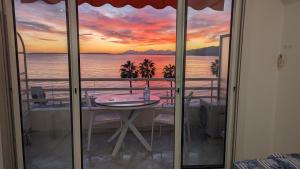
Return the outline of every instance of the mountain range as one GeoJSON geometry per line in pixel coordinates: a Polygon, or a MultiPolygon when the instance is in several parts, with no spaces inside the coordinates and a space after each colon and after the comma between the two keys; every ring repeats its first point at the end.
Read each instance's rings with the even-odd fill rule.
{"type": "MultiPolygon", "coordinates": [[[[187,55],[194,56],[219,56],[219,50],[220,50],[218,46],[212,46],[208,47],[195,49],[187,50],[187,55]]],[[[149,49],[151,50],[141,51],[129,50],[125,52],[119,54],[123,54],[130,55],[128,54],[135,55],[175,55],[175,51],[169,50],[159,50],[149,49]]]]}
{"type": "MultiPolygon", "coordinates": [[[[186,54],[189,56],[219,56],[220,51],[219,53],[220,48],[217,46],[212,46],[208,47],[202,48],[187,50],[186,54]]],[[[175,51],[169,50],[159,50],[149,49],[151,50],[141,51],[130,50],[120,53],[117,54],[119,55],[158,55],[175,55],[175,51]]],[[[29,52],[26,54],[67,54],[65,53],[51,53],[47,52],[43,53],[34,52],[34,53],[29,52]]],[[[111,55],[111,53],[92,53],[86,52],[88,53],[82,52],[80,53],[83,54],[104,54],[111,55]]],[[[19,52],[20,54],[22,53],[20,52],[19,52]]]]}

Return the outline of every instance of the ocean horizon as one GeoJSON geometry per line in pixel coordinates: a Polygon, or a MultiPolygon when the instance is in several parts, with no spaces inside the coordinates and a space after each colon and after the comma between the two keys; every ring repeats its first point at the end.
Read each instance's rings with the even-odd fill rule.
{"type": "MultiPolygon", "coordinates": [[[[156,71],[154,78],[162,78],[164,74],[162,74],[164,66],[175,63],[175,55],[133,55],[91,54],[84,54],[80,53],[80,70],[81,78],[120,78],[120,66],[128,60],[134,62],[136,66],[146,58],[151,60],[155,63],[156,71]]],[[[37,78],[41,79],[54,78],[68,78],[69,74],[68,61],[68,55],[63,53],[56,54],[42,53],[29,53],[27,56],[28,79],[37,78]]],[[[186,78],[206,78],[215,77],[210,70],[211,62],[218,58],[217,56],[186,56],[186,78]]],[[[112,88],[125,87],[129,87],[129,82],[118,82],[82,82],[82,88],[99,87],[107,87],[112,88]]],[[[68,82],[30,82],[29,87],[38,86],[49,89],[56,88],[67,88],[69,84],[68,82]]],[[[191,87],[210,86],[210,82],[187,82],[185,86],[191,87]]],[[[151,87],[170,87],[170,82],[151,82],[151,87]]],[[[144,82],[133,82],[133,87],[143,87],[147,84],[144,82]]],[[[22,64],[23,59],[22,54],[19,54],[20,68],[20,72],[24,71],[22,64]]],[[[58,97],[65,97],[67,93],[65,92],[61,92],[55,96],[58,97]]],[[[167,93],[160,93],[163,91],[152,91],[158,95],[164,95],[167,93]]],[[[141,91],[133,91],[137,93],[141,91]]],[[[103,92],[107,93],[108,91],[103,92]]]]}

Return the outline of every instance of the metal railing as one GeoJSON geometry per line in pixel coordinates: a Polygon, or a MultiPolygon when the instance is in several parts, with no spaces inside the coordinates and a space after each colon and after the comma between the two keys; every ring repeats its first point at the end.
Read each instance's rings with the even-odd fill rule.
{"type": "MultiPolygon", "coordinates": [[[[149,79],[141,78],[131,78],[133,79],[125,78],[82,78],[81,81],[83,83],[88,83],[92,84],[93,83],[92,87],[82,87],[81,90],[84,91],[102,92],[105,91],[140,91],[144,90],[144,87],[97,87],[94,82],[130,82],[128,81],[137,82],[143,82],[150,81],[150,90],[157,91],[166,91],[166,93],[172,91],[171,96],[163,95],[159,97],[162,99],[174,99],[175,87],[175,78],[153,78],[149,79]],[[173,87],[165,87],[160,87],[156,85],[151,85],[151,82],[166,82],[173,83],[173,87]]],[[[63,87],[48,87],[50,86],[44,87],[40,83],[68,83],[70,79],[66,78],[46,78],[48,79],[40,78],[32,78],[27,80],[24,79],[20,81],[23,82],[28,83],[30,87],[27,89],[21,91],[30,95],[31,95],[31,87],[35,86],[39,86],[43,87],[43,91],[49,95],[51,92],[53,96],[50,99],[47,95],[45,99],[36,99],[30,98],[22,101],[29,103],[46,101],[61,102],[66,102],[71,99],[68,97],[55,97],[53,93],[65,92],[69,92],[70,90],[69,86],[63,87]]],[[[191,82],[203,82],[203,84],[194,86],[185,86],[185,90],[191,91],[191,90],[197,93],[197,91],[203,91],[210,94],[198,96],[194,94],[193,99],[208,98],[212,99],[217,97],[218,87],[218,78],[185,78],[186,83],[191,82]]]]}

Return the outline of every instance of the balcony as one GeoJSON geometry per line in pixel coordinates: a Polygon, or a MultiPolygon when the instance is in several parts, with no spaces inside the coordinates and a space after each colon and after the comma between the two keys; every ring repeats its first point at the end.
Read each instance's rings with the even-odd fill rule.
{"type": "MultiPolygon", "coordinates": [[[[127,93],[131,90],[135,93],[140,93],[144,90],[143,86],[146,79],[140,78],[133,79],[111,78],[81,78],[82,91],[82,105],[82,149],[84,156],[84,164],[88,168],[95,168],[100,165],[115,168],[120,168],[126,164],[130,166],[148,167],[152,164],[155,164],[154,168],[172,168],[173,163],[174,135],[174,126],[164,125],[159,125],[154,128],[154,139],[152,148],[152,152],[148,152],[139,142],[133,133],[129,132],[124,141],[119,152],[116,157],[112,157],[111,153],[116,143],[116,139],[110,143],[106,142],[114,133],[120,125],[119,123],[104,124],[97,125],[93,128],[90,151],[87,150],[87,144],[89,121],[91,113],[87,106],[84,96],[85,91],[88,91],[91,95],[95,96],[108,93],[127,93]],[[107,82],[115,82],[123,85],[119,87],[104,87],[100,85],[107,82]],[[134,87],[128,87],[129,80],[133,81],[134,87]]],[[[55,168],[55,166],[69,166],[72,162],[71,158],[66,155],[61,154],[62,149],[70,150],[71,140],[70,118],[68,120],[70,113],[70,98],[65,96],[69,94],[68,79],[27,79],[23,78],[21,82],[22,89],[23,121],[26,149],[30,149],[31,155],[26,156],[27,165],[32,166],[36,165],[42,168],[55,168]],[[38,86],[43,86],[42,90],[45,94],[45,98],[32,98],[32,92],[33,88],[38,86]],[[64,160],[65,164],[48,163],[44,163],[43,160],[54,157],[69,158],[64,160]]],[[[191,139],[186,143],[185,162],[192,164],[200,159],[205,163],[210,163],[214,164],[223,162],[223,152],[224,140],[222,136],[214,137],[210,137],[201,125],[202,124],[199,113],[201,107],[200,99],[204,99],[211,103],[215,102],[218,95],[218,78],[187,78],[185,92],[194,91],[189,109],[189,114],[191,133],[191,139]]],[[[150,108],[139,110],[143,112],[134,122],[135,125],[149,143],[151,139],[151,127],[153,118],[158,114],[166,112],[174,112],[173,106],[164,106],[165,103],[174,104],[174,98],[175,88],[169,84],[174,84],[175,79],[159,78],[150,79],[150,89],[152,93],[160,97],[160,103],[150,108]],[[155,85],[155,83],[160,83],[160,85],[155,85]]],[[[93,111],[101,114],[112,110],[103,109],[102,107],[93,107],[93,111]]]]}

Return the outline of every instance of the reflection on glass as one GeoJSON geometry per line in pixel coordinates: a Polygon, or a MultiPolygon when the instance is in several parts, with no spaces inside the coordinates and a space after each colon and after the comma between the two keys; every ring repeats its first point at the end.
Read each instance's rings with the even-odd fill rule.
{"type": "Polygon", "coordinates": [[[185,95],[183,137],[183,166],[188,167],[202,166],[221,167],[224,165],[225,145],[225,130],[226,126],[225,121],[226,117],[227,91],[227,84],[229,53],[231,17],[231,0],[225,0],[224,10],[218,11],[211,9],[195,10],[188,7],[186,55],[185,76],[186,76],[185,85],[185,95]]]}
{"type": "Polygon", "coordinates": [[[99,7],[95,7],[89,4],[80,4],[78,8],[80,43],[80,60],[82,104],[82,131],[83,163],[85,169],[114,168],[118,169],[129,168],[173,169],[174,117],[174,82],[175,68],[176,10],[170,6],[163,9],[156,9],[150,6],[135,8],[129,5],[119,8],[106,4],[99,7]],[[150,93],[150,101],[144,102],[143,96],[145,87],[150,93]],[[123,105],[122,110],[113,108],[119,105],[123,105]],[[104,105],[111,105],[109,108],[104,105]],[[142,109],[141,105],[146,107],[142,109]]]}
{"type": "Polygon", "coordinates": [[[66,22],[65,1],[50,5],[41,1],[30,3],[24,3],[19,0],[14,0],[16,24],[18,53],[18,63],[21,97],[21,114],[22,120],[24,156],[25,168],[29,169],[46,168],[52,169],[59,168],[72,169],[72,145],[71,122],[69,82],[69,69],[66,22]]]}

